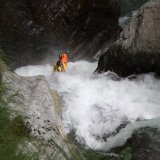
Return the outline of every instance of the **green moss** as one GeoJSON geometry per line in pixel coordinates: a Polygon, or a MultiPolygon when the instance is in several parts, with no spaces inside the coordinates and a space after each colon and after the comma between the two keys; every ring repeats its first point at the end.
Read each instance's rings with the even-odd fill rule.
{"type": "Polygon", "coordinates": [[[122,151],[119,155],[120,156],[120,160],[131,160],[132,156],[132,148],[130,147],[128,147],[122,151]]]}
{"type": "MultiPolygon", "coordinates": [[[[13,121],[15,125],[15,120],[12,121],[10,118],[11,112],[10,114],[10,110],[6,107],[8,107],[8,104],[6,100],[2,98],[4,94],[5,94],[7,89],[6,85],[2,84],[0,86],[0,127],[1,125],[0,134],[0,159],[7,160],[20,160],[18,159],[24,160],[28,160],[29,158],[28,156],[20,153],[21,154],[16,154],[19,144],[23,143],[22,142],[22,137],[18,137],[18,136],[14,134],[13,129],[13,121]]],[[[16,124],[15,127],[17,126],[16,124]]]]}
{"type": "Polygon", "coordinates": [[[96,153],[95,152],[94,150],[93,152],[91,152],[87,154],[85,154],[85,158],[88,160],[106,160],[106,156],[96,153]]]}
{"type": "Polygon", "coordinates": [[[85,158],[80,151],[80,149],[78,149],[74,146],[71,147],[73,148],[69,148],[69,151],[73,160],[86,160],[86,156],[85,158]]]}
{"type": "Polygon", "coordinates": [[[7,58],[2,49],[0,47],[0,59],[4,61],[8,59],[7,58]]]}
{"type": "MultiPolygon", "coordinates": [[[[0,127],[1,125],[0,132],[0,160],[38,160],[42,159],[53,160],[70,160],[63,149],[59,147],[56,143],[49,143],[47,142],[43,139],[29,134],[30,132],[29,128],[27,127],[26,126],[23,118],[18,111],[10,110],[8,106],[11,102],[11,104],[19,105],[19,103],[16,99],[20,97],[19,93],[14,93],[14,94],[10,96],[7,94],[9,89],[6,84],[1,83],[0,86],[0,127]],[[31,146],[32,148],[29,147],[31,146]]],[[[75,160],[77,159],[72,159],[75,160]]]]}
{"type": "Polygon", "coordinates": [[[12,65],[10,64],[12,64],[10,59],[12,58],[8,58],[10,57],[6,55],[0,47],[0,73],[3,68],[3,71],[5,67],[10,68],[12,68],[12,65]],[[7,66],[6,67],[6,65],[7,65],[7,66]]]}
{"type": "Polygon", "coordinates": [[[29,131],[25,125],[23,120],[22,116],[18,115],[20,116],[15,117],[12,122],[11,125],[12,129],[12,133],[17,137],[22,138],[28,136],[29,132],[29,131]]]}

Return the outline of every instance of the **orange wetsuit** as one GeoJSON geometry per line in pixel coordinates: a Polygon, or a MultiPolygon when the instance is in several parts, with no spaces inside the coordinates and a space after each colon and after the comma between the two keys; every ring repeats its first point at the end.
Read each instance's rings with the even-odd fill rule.
{"type": "Polygon", "coordinates": [[[61,57],[61,61],[63,65],[64,71],[66,71],[68,62],[68,57],[66,53],[63,53],[61,57]]]}

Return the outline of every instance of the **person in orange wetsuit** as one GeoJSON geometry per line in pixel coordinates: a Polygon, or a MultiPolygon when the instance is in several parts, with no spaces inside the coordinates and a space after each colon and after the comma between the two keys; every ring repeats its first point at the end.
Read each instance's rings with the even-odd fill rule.
{"type": "Polygon", "coordinates": [[[68,61],[68,57],[66,52],[63,52],[61,56],[61,61],[63,68],[64,73],[67,69],[68,61]]]}
{"type": "Polygon", "coordinates": [[[67,70],[68,58],[67,54],[68,53],[64,52],[63,53],[59,55],[59,59],[58,60],[54,65],[54,71],[57,72],[65,72],[67,70]]]}

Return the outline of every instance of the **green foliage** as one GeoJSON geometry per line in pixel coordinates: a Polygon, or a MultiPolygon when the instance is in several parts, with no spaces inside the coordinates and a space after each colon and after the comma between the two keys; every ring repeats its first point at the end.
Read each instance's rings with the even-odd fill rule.
{"type": "Polygon", "coordinates": [[[132,156],[132,148],[128,147],[127,148],[123,150],[120,154],[120,160],[131,160],[132,156]]]}

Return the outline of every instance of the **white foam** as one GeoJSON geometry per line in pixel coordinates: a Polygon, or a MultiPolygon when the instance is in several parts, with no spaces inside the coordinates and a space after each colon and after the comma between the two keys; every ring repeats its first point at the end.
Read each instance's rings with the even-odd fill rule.
{"type": "Polygon", "coordinates": [[[32,76],[41,75],[48,76],[52,74],[52,65],[51,67],[48,63],[47,65],[43,65],[31,66],[22,67],[15,70],[15,73],[22,76],[32,76]]]}
{"type": "Polygon", "coordinates": [[[120,133],[113,137],[111,137],[108,139],[106,144],[102,145],[101,146],[99,149],[104,151],[109,150],[116,147],[121,146],[124,144],[125,144],[126,140],[131,137],[132,134],[134,130],[140,128],[145,127],[149,127],[160,128],[160,118],[154,118],[154,119],[142,121],[135,122],[131,123],[121,130],[120,133]]]}
{"type": "MultiPolygon", "coordinates": [[[[58,91],[62,97],[63,101],[63,120],[66,133],[73,129],[74,129],[78,140],[82,143],[84,143],[88,146],[94,149],[101,149],[103,148],[108,149],[114,146],[122,144],[126,138],[130,136],[132,132],[134,127],[130,127],[129,129],[124,131],[125,133],[120,132],[118,135],[110,137],[105,143],[105,137],[116,130],[124,121],[128,121],[133,125],[138,118],[145,119],[152,119],[160,116],[160,81],[154,78],[153,74],[142,75],[134,80],[122,79],[118,81],[111,80],[109,73],[98,75],[94,75],[93,72],[96,69],[97,63],[92,63],[81,61],[82,62],[69,63],[68,70],[66,73],[58,73],[53,76],[48,77],[48,79],[50,86],[58,91]],[[116,138],[120,136],[120,139],[116,138]]],[[[45,66],[38,67],[38,73],[45,75],[51,75],[51,66],[47,65],[45,69],[42,68],[45,66]]],[[[31,73],[36,73],[36,67],[30,66],[31,70],[29,74],[28,68],[22,68],[18,70],[22,72],[15,72],[24,75],[31,75],[31,73]]]]}
{"type": "Polygon", "coordinates": [[[137,15],[138,11],[136,10],[134,11],[132,11],[131,14],[128,14],[124,16],[119,18],[119,25],[123,28],[128,24],[129,24],[130,21],[137,15]]]}
{"type": "Polygon", "coordinates": [[[128,16],[123,16],[125,17],[120,17],[119,20],[119,25],[123,27],[125,25],[127,25],[125,24],[129,21],[130,17],[128,16]]]}

